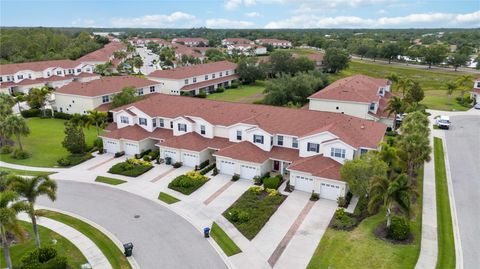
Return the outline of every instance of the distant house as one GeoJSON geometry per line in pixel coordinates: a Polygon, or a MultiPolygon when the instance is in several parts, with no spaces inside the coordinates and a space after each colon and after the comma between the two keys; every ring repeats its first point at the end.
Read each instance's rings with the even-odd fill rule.
{"type": "Polygon", "coordinates": [[[259,39],[255,40],[256,45],[257,44],[263,45],[265,44],[273,46],[275,48],[290,48],[292,47],[292,43],[291,42],[287,40],[271,39],[259,39]]]}
{"type": "Polygon", "coordinates": [[[230,55],[236,53],[248,56],[262,55],[267,54],[267,50],[266,47],[254,44],[233,44],[231,45],[227,45],[227,53],[230,55]]]}
{"type": "Polygon", "coordinates": [[[324,54],[320,52],[313,52],[315,53],[310,53],[305,55],[293,54],[293,56],[297,58],[301,56],[304,56],[315,63],[315,68],[318,69],[322,69],[325,67],[324,60],[324,54]]]}
{"type": "Polygon", "coordinates": [[[184,55],[195,58],[200,59],[203,63],[203,61],[205,58],[205,57],[202,53],[195,51],[199,48],[196,47],[196,48],[189,47],[185,45],[179,44],[173,44],[172,47],[175,51],[175,58],[179,61],[182,57],[184,55]]]}
{"type": "Polygon", "coordinates": [[[237,64],[225,61],[224,61],[188,66],[165,70],[158,70],[148,75],[148,79],[160,82],[160,87],[158,92],[166,94],[177,95],[183,94],[194,95],[199,94],[201,90],[207,93],[217,90],[216,88],[221,87],[228,88],[231,84],[233,80],[237,80],[239,76],[235,71],[237,64]]]}
{"type": "Polygon", "coordinates": [[[470,93],[471,97],[477,105],[477,103],[480,103],[480,77],[479,77],[475,80],[474,85],[474,86],[470,93]]]}
{"type": "Polygon", "coordinates": [[[317,92],[309,97],[309,109],[320,111],[333,112],[350,115],[368,120],[379,121],[393,128],[394,120],[394,116],[387,113],[386,109],[389,99],[393,96],[390,90],[390,80],[375,78],[363,75],[356,75],[338,80],[321,90],[317,92]]]}
{"type": "Polygon", "coordinates": [[[55,93],[55,102],[53,107],[58,111],[70,114],[78,113],[85,114],[90,110],[97,109],[97,110],[106,111],[108,110],[108,104],[112,102],[114,94],[121,92],[124,87],[135,87],[139,96],[158,92],[160,84],[158,82],[131,76],[113,76],[111,77],[102,77],[98,79],[86,82],[73,82],[58,89],[55,93]]]}
{"type": "Polygon", "coordinates": [[[76,61],[78,61],[89,64],[94,66],[99,64],[103,64],[110,61],[115,65],[119,64],[119,60],[114,59],[113,53],[117,51],[126,51],[126,47],[123,43],[114,41],[107,44],[102,48],[92,52],[83,56],[76,61]]]}
{"type": "Polygon", "coordinates": [[[209,45],[209,41],[207,39],[201,38],[174,38],[173,40],[172,38],[172,43],[178,43],[183,44],[190,47],[197,47],[202,45],[203,43],[203,46],[207,46],[209,45]]]}
{"type": "Polygon", "coordinates": [[[99,76],[93,73],[93,65],[79,61],[65,60],[54,60],[52,61],[43,61],[0,65],[0,92],[5,93],[22,93],[27,94],[33,88],[47,86],[53,88],[57,88],[67,84],[73,81],[79,81],[84,82],[98,77],[99,76]]]}
{"type": "Polygon", "coordinates": [[[222,46],[226,47],[226,46],[230,45],[241,44],[253,44],[256,42],[247,39],[241,38],[226,38],[221,41],[222,46]]]}
{"type": "Polygon", "coordinates": [[[136,46],[142,46],[146,45],[151,42],[157,43],[158,44],[162,47],[171,47],[172,45],[172,43],[160,38],[135,38],[131,40],[131,43],[136,46]]]}

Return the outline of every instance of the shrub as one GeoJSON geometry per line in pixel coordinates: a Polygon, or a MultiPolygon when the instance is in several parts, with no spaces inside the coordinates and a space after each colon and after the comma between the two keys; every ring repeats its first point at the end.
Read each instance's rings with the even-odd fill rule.
{"type": "Polygon", "coordinates": [[[259,176],[255,176],[253,179],[255,185],[261,185],[262,183],[262,178],[259,176]]]}
{"type": "Polygon", "coordinates": [[[199,168],[200,170],[208,166],[209,164],[209,160],[207,160],[203,162],[199,165],[199,168]]]}
{"type": "Polygon", "coordinates": [[[268,196],[275,196],[279,194],[279,193],[276,189],[272,189],[266,188],[265,190],[268,194],[268,196]]]}
{"type": "Polygon", "coordinates": [[[219,171],[217,167],[214,167],[213,170],[212,175],[215,176],[219,174],[219,171]]]}
{"type": "Polygon", "coordinates": [[[391,220],[390,228],[389,226],[387,229],[387,236],[392,239],[401,241],[402,240],[406,240],[410,235],[410,226],[407,219],[397,216],[393,216],[391,220]]]}
{"type": "Polygon", "coordinates": [[[20,160],[29,158],[30,157],[30,153],[27,152],[27,151],[19,149],[15,149],[12,155],[12,158],[20,160]]]}
{"type": "Polygon", "coordinates": [[[103,148],[103,140],[100,138],[96,138],[93,143],[93,146],[99,149],[102,148],[103,148]]]}
{"type": "Polygon", "coordinates": [[[278,189],[278,188],[280,185],[281,179],[282,181],[282,176],[280,175],[276,175],[278,176],[263,179],[263,182],[264,188],[273,189],[278,189]]]}
{"type": "Polygon", "coordinates": [[[183,175],[181,175],[177,177],[169,183],[168,188],[175,190],[187,195],[191,194],[193,192],[199,188],[209,180],[206,176],[202,175],[197,171],[191,171],[183,175]]]}
{"type": "Polygon", "coordinates": [[[60,158],[62,159],[57,160],[57,164],[60,166],[65,167],[74,166],[93,158],[93,157],[90,152],[86,154],[73,154],[66,157],[60,158]]]}
{"type": "Polygon", "coordinates": [[[197,95],[196,96],[196,97],[201,98],[206,98],[207,96],[207,95],[205,91],[199,91],[201,92],[197,95]]]}
{"type": "Polygon", "coordinates": [[[54,114],[54,118],[60,119],[69,120],[72,118],[72,115],[62,112],[55,112],[54,114]]]}
{"type": "Polygon", "coordinates": [[[143,155],[143,161],[150,161],[150,156],[149,155],[145,155],[144,157],[143,155]]]}
{"type": "Polygon", "coordinates": [[[182,166],[182,162],[175,162],[173,165],[174,168],[180,168],[182,166]]]}
{"type": "Polygon", "coordinates": [[[40,247],[42,248],[35,249],[31,251],[26,253],[21,259],[21,263],[24,264],[32,264],[36,262],[38,262],[43,263],[52,259],[57,256],[57,250],[52,247],[40,247]]]}
{"type": "Polygon", "coordinates": [[[240,175],[238,174],[234,174],[231,179],[231,181],[238,181],[240,179],[240,175]]]}
{"type": "MultiPolygon", "coordinates": [[[[209,171],[214,170],[215,173],[216,165],[217,164],[212,164],[204,168],[200,171],[200,174],[204,175],[208,173],[209,171]]],[[[217,174],[213,173],[211,174],[215,175],[217,174]]],[[[218,171],[217,169],[217,173],[218,175],[218,171]]]]}
{"type": "Polygon", "coordinates": [[[340,208],[336,210],[335,214],[335,218],[339,219],[343,218],[346,214],[343,208],[340,208]]]}
{"type": "Polygon", "coordinates": [[[191,179],[196,180],[205,180],[208,178],[200,173],[201,172],[195,171],[190,171],[185,174],[185,175],[191,179]]]}
{"type": "Polygon", "coordinates": [[[32,108],[33,109],[23,110],[21,112],[22,117],[27,118],[33,117],[37,117],[41,116],[41,112],[40,109],[32,108]]]}
{"type": "MultiPolygon", "coordinates": [[[[357,224],[357,220],[354,218],[344,213],[342,217],[339,218],[335,216],[334,220],[333,218],[332,226],[337,229],[344,230],[348,230],[352,228],[357,224]]],[[[336,214],[337,216],[337,211],[336,214]]]]}
{"type": "Polygon", "coordinates": [[[0,154],[8,154],[12,153],[13,150],[11,146],[7,145],[4,145],[4,146],[0,148],[0,154]]]}
{"type": "Polygon", "coordinates": [[[61,159],[57,160],[57,164],[60,166],[65,167],[72,165],[71,164],[70,160],[66,157],[62,157],[64,158],[59,158],[61,159]]]}
{"type": "Polygon", "coordinates": [[[231,82],[231,86],[229,86],[233,89],[238,88],[240,84],[237,80],[235,80],[231,82]]]}
{"type": "Polygon", "coordinates": [[[312,193],[310,199],[312,201],[318,201],[319,199],[319,194],[314,192],[312,189],[312,193]]]}
{"type": "Polygon", "coordinates": [[[339,196],[337,199],[337,203],[339,207],[346,208],[348,206],[346,198],[342,196],[339,196]]]}
{"type": "Polygon", "coordinates": [[[114,156],[116,158],[120,157],[125,155],[125,152],[123,151],[119,151],[121,152],[116,152],[114,156]]]}
{"type": "Polygon", "coordinates": [[[222,86],[221,86],[217,88],[216,91],[217,93],[221,93],[225,91],[225,88],[222,86]]]}
{"type": "Polygon", "coordinates": [[[252,186],[250,187],[249,187],[248,191],[254,193],[258,195],[258,194],[262,193],[263,189],[261,186],[252,186]]]}
{"type": "Polygon", "coordinates": [[[118,163],[111,167],[108,172],[110,173],[123,175],[132,177],[136,177],[150,170],[153,166],[150,162],[145,161],[132,158],[128,159],[124,162],[118,163]]]}
{"type": "Polygon", "coordinates": [[[229,211],[227,215],[230,221],[238,223],[243,223],[247,222],[250,218],[250,217],[249,213],[243,210],[237,209],[233,209],[229,211]]]}
{"type": "Polygon", "coordinates": [[[155,150],[150,152],[149,151],[148,156],[153,160],[158,158],[160,153],[159,150],[155,150]]]}

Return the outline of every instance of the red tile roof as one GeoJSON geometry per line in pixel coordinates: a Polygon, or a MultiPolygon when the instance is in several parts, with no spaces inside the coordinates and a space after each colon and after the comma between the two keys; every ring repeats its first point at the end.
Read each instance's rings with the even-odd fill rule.
{"type": "Polygon", "coordinates": [[[243,141],[244,142],[237,143],[225,148],[221,149],[213,154],[216,156],[225,157],[243,161],[261,164],[265,162],[265,161],[269,159],[269,153],[263,150],[249,142],[243,141]]]}
{"type": "Polygon", "coordinates": [[[225,82],[237,79],[239,79],[240,76],[237,74],[233,74],[235,75],[231,75],[218,78],[204,81],[197,83],[186,85],[184,86],[179,90],[184,91],[190,91],[195,89],[199,89],[207,86],[214,85],[225,82]]]}
{"type": "Polygon", "coordinates": [[[236,44],[249,44],[253,42],[254,41],[248,40],[250,39],[238,38],[227,38],[223,40],[226,42],[236,44]]]}
{"type": "Polygon", "coordinates": [[[222,71],[235,69],[237,66],[237,64],[226,61],[218,61],[220,62],[215,62],[204,64],[194,65],[165,70],[158,70],[151,73],[149,77],[159,78],[178,79],[182,79],[213,73],[222,71]]]}
{"type": "Polygon", "coordinates": [[[85,55],[78,59],[77,61],[84,62],[106,62],[110,60],[113,55],[114,52],[117,51],[125,49],[126,47],[123,43],[119,42],[114,42],[114,41],[107,44],[102,48],[85,55]]]}
{"type": "Polygon", "coordinates": [[[66,60],[39,61],[35,62],[18,63],[10,64],[4,64],[0,65],[0,75],[11,75],[17,72],[24,70],[29,70],[37,72],[50,68],[60,67],[65,69],[74,68],[82,63],[78,61],[74,61],[66,59],[66,60]]]}
{"type": "Polygon", "coordinates": [[[60,93],[77,95],[84,96],[91,96],[89,97],[97,96],[119,92],[125,87],[144,87],[158,84],[158,82],[149,80],[147,79],[130,76],[114,76],[110,77],[102,77],[98,79],[87,82],[73,82],[58,89],[57,89],[56,93],[60,93]]]}
{"type": "Polygon", "coordinates": [[[386,128],[384,124],[338,113],[270,106],[216,101],[189,97],[160,94],[150,94],[148,97],[135,103],[113,109],[113,111],[125,110],[130,107],[134,106],[150,116],[157,117],[176,118],[182,116],[193,116],[202,118],[214,125],[229,126],[239,123],[256,125],[272,134],[285,134],[302,137],[323,131],[329,131],[353,147],[365,147],[376,148],[383,138],[386,128]]]}
{"type": "Polygon", "coordinates": [[[258,39],[256,40],[260,43],[268,44],[279,43],[289,43],[291,42],[287,40],[273,39],[258,39]]]}
{"type": "Polygon", "coordinates": [[[203,38],[193,38],[185,37],[183,38],[175,38],[171,41],[174,42],[181,42],[185,43],[190,42],[199,42],[197,43],[203,42],[204,44],[208,44],[208,40],[203,38]]]}
{"type": "Polygon", "coordinates": [[[218,150],[229,146],[233,143],[226,138],[215,137],[211,139],[206,138],[195,132],[191,132],[186,134],[178,136],[173,137],[169,139],[162,143],[157,144],[157,146],[160,146],[172,148],[189,150],[199,152],[203,150],[208,148],[218,150]]]}
{"type": "Polygon", "coordinates": [[[112,130],[100,135],[100,137],[115,139],[125,139],[135,141],[139,141],[143,140],[147,138],[151,138],[161,140],[166,140],[174,136],[172,130],[160,128],[155,129],[154,132],[150,132],[137,125],[133,126],[128,126],[123,128],[112,130]]]}
{"type": "Polygon", "coordinates": [[[380,87],[388,85],[389,81],[386,79],[375,78],[363,75],[356,75],[338,80],[321,90],[310,96],[311,99],[322,99],[333,100],[348,101],[369,103],[378,101],[379,97],[378,94],[378,90],[380,87]]]}
{"type": "Polygon", "coordinates": [[[77,78],[90,77],[99,77],[99,75],[97,74],[86,73],[82,73],[76,76],[74,75],[70,75],[60,76],[54,75],[47,78],[25,79],[24,79],[17,83],[11,81],[9,82],[4,82],[0,83],[1,87],[20,86],[43,84],[49,82],[63,81],[70,80],[77,78]]]}
{"type": "Polygon", "coordinates": [[[342,165],[336,161],[330,158],[326,157],[322,155],[316,155],[311,157],[303,158],[299,159],[291,164],[287,169],[292,170],[303,172],[311,174],[314,176],[330,179],[341,180],[340,171],[342,165]]]}
{"type": "Polygon", "coordinates": [[[270,152],[270,158],[272,159],[285,161],[290,162],[292,162],[300,158],[299,155],[299,150],[297,149],[286,148],[277,146],[273,146],[270,152]]]}
{"type": "Polygon", "coordinates": [[[203,56],[203,55],[197,52],[192,48],[181,44],[173,44],[172,48],[176,49],[175,50],[175,53],[181,55],[185,55],[197,58],[202,58],[203,56]]]}

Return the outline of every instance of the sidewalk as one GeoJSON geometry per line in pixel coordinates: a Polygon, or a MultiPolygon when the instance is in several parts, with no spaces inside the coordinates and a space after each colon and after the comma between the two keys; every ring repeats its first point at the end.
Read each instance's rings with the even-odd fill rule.
{"type": "MultiPolygon", "coordinates": [[[[112,267],[97,245],[93,242],[87,237],[78,231],[71,227],[60,222],[47,218],[42,217],[37,219],[38,225],[45,227],[59,234],[64,237],[72,243],[78,248],[88,261],[92,268],[99,269],[111,269],[112,267]]],[[[25,213],[19,214],[19,219],[24,221],[31,222],[30,218],[25,213]]]]}

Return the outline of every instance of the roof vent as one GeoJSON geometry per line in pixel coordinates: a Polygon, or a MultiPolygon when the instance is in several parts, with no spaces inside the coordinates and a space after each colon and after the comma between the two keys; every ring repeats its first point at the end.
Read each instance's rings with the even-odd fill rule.
{"type": "Polygon", "coordinates": [[[361,128],[361,129],[365,129],[365,127],[362,123],[361,128]]]}

